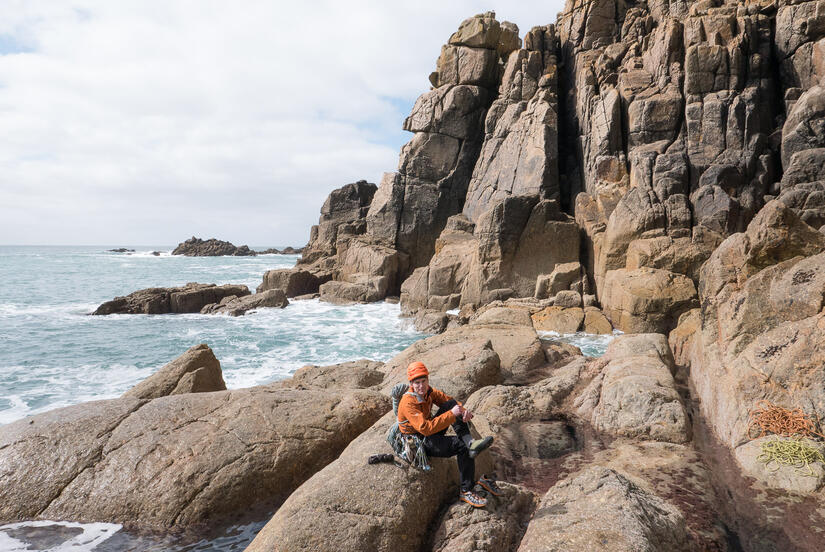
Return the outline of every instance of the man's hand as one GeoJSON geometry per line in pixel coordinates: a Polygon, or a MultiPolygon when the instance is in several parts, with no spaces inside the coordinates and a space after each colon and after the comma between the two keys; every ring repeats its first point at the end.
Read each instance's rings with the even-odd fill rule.
{"type": "Polygon", "coordinates": [[[455,405],[451,410],[451,411],[457,419],[462,416],[462,412],[464,409],[459,405],[455,405]]]}
{"type": "Polygon", "coordinates": [[[467,409],[463,409],[462,415],[462,419],[465,423],[469,421],[473,418],[473,414],[468,410],[467,409]]]}

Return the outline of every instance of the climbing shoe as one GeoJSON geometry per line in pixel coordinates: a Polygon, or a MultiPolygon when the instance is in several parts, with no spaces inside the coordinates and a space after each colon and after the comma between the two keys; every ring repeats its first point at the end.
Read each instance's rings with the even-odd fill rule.
{"type": "Polygon", "coordinates": [[[394,460],[394,456],[391,454],[377,454],[371,455],[368,459],[368,464],[372,465],[380,463],[392,463],[394,460]]]}
{"type": "Polygon", "coordinates": [[[472,491],[460,491],[460,499],[474,507],[479,508],[483,507],[487,504],[487,500],[481,496],[477,494],[472,491]]]}
{"type": "Polygon", "coordinates": [[[486,449],[492,444],[493,440],[493,436],[489,436],[482,439],[477,439],[472,441],[469,446],[469,454],[470,458],[474,458],[481,452],[486,449]]]}
{"type": "Polygon", "coordinates": [[[495,496],[501,496],[502,491],[496,484],[495,480],[489,477],[485,474],[478,480],[478,484],[484,489],[488,492],[495,496]]]}

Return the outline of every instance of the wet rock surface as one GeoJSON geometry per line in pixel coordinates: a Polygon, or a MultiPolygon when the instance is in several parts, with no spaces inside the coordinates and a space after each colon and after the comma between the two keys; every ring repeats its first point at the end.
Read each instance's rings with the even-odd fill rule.
{"type": "Polygon", "coordinates": [[[265,291],[241,297],[233,296],[224,297],[219,303],[208,304],[201,309],[201,314],[226,314],[232,316],[242,316],[248,312],[261,308],[285,308],[289,303],[283,290],[279,289],[270,289],[265,291]]]}
{"type": "Polygon", "coordinates": [[[188,283],[185,287],[149,288],[136,291],[124,297],[118,297],[101,305],[91,315],[128,314],[167,314],[196,313],[209,304],[220,303],[223,299],[231,296],[242,297],[249,295],[251,291],[244,285],[236,285],[228,284],[219,286],[211,284],[188,283]]]}

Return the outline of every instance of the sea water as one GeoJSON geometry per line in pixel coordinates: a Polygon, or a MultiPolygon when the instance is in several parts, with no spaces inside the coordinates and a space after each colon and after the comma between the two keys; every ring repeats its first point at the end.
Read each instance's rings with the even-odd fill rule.
{"type": "MultiPolygon", "coordinates": [[[[298,255],[265,255],[253,257],[172,257],[169,246],[128,246],[135,252],[117,253],[108,251],[116,246],[0,246],[0,425],[34,414],[86,401],[115,398],[194,345],[207,342],[220,362],[228,389],[264,384],[284,378],[305,364],[325,365],[365,358],[385,361],[424,336],[399,317],[400,306],[382,302],[365,305],[336,306],[315,300],[292,301],[286,309],[260,309],[237,318],[223,315],[126,315],[88,316],[100,303],[142,288],[180,286],[189,282],[246,284],[253,292],[267,269],[294,267],[298,255]]],[[[0,551],[37,550],[53,552],[162,551],[242,551],[263,525],[264,521],[229,528],[224,535],[184,545],[171,538],[140,537],[123,532],[118,524],[35,521],[0,526],[0,551]]],[[[553,336],[581,347],[584,353],[595,357],[602,354],[610,338],[583,335],[553,336]]]]}
{"type": "Polygon", "coordinates": [[[168,247],[135,247],[136,253],[110,253],[107,247],[2,247],[0,254],[0,425],[32,414],[85,401],[115,398],[197,343],[208,343],[219,360],[228,389],[246,387],[283,379],[305,364],[330,364],[362,358],[387,360],[423,336],[398,317],[400,306],[382,302],[367,305],[337,306],[315,300],[292,301],[286,309],[261,309],[240,317],[221,315],[126,315],[88,316],[100,303],[142,288],[180,286],[188,282],[246,284],[253,293],[267,269],[294,267],[297,255],[269,255],[253,257],[194,257],[170,256],[168,247]]]}

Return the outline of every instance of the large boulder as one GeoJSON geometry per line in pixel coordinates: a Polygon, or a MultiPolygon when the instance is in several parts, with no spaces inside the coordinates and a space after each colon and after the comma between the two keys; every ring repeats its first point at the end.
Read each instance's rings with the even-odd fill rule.
{"type": "Polygon", "coordinates": [[[604,313],[616,328],[625,332],[651,332],[666,333],[676,326],[680,314],[698,305],[695,285],[688,277],[661,269],[639,268],[632,270],[624,269],[610,270],[606,275],[601,301],[604,313]]]}
{"type": "Polygon", "coordinates": [[[618,336],[609,346],[601,362],[605,363],[603,368],[576,400],[579,416],[590,421],[597,430],[611,434],[635,438],[681,443],[687,442],[690,437],[690,426],[687,413],[679,395],[671,372],[675,369],[666,337],[660,334],[630,335],[618,336]]]}
{"type": "Polygon", "coordinates": [[[363,389],[379,385],[383,382],[384,374],[381,369],[385,363],[366,359],[325,366],[307,365],[297,370],[291,378],[277,383],[287,387],[302,387],[311,388],[316,387],[332,389],[363,389]]]}
{"type": "Polygon", "coordinates": [[[693,237],[683,237],[674,239],[669,236],[662,236],[654,238],[633,240],[628,247],[625,268],[631,270],[643,267],[668,270],[672,272],[685,275],[695,282],[698,282],[700,269],[718,243],[714,240],[708,242],[704,240],[704,235],[697,231],[693,237]]]}
{"type": "Polygon", "coordinates": [[[546,359],[542,349],[541,343],[535,330],[531,327],[524,325],[515,325],[504,323],[482,323],[476,320],[476,323],[454,330],[456,336],[463,336],[464,339],[473,338],[489,339],[493,349],[501,359],[501,366],[502,376],[505,381],[513,383],[529,378],[532,372],[544,365],[546,359]]]}
{"type": "Polygon", "coordinates": [[[583,357],[579,356],[559,362],[564,366],[555,368],[549,376],[533,384],[521,386],[498,385],[485,387],[475,392],[467,401],[467,407],[476,414],[473,423],[481,435],[495,435],[491,451],[496,472],[503,479],[513,482],[541,481],[557,472],[560,458],[576,450],[579,445],[576,436],[576,430],[566,422],[561,414],[563,402],[571,393],[579,381],[586,362],[583,357]]]}
{"type": "Polygon", "coordinates": [[[218,303],[213,303],[205,306],[200,310],[201,314],[227,314],[231,316],[241,316],[252,310],[260,308],[285,308],[289,303],[283,290],[279,289],[271,289],[251,295],[247,295],[242,297],[231,296],[225,297],[218,303]]]}
{"type": "Polygon", "coordinates": [[[582,324],[582,332],[589,334],[613,334],[613,326],[601,310],[595,307],[585,307],[585,313],[584,320],[582,324]]]}
{"type": "Polygon", "coordinates": [[[288,298],[314,293],[317,293],[319,286],[327,281],[327,277],[317,275],[307,270],[299,268],[293,268],[291,269],[276,269],[267,271],[263,276],[263,280],[256,290],[257,294],[272,289],[282,289],[288,298]]]}
{"type": "Polygon", "coordinates": [[[685,551],[694,550],[687,531],[684,517],[675,507],[630,481],[626,476],[612,469],[595,466],[558,483],[545,494],[529,525],[518,550],[522,552],[535,552],[557,550],[602,550],[634,552],[685,551]]]}
{"type": "Polygon", "coordinates": [[[502,497],[489,496],[486,508],[472,508],[461,502],[450,505],[432,536],[433,544],[431,550],[435,552],[495,552],[514,549],[521,539],[528,522],[538,503],[538,497],[534,492],[522,487],[501,482],[498,487],[502,490],[502,497]]]}
{"type": "Polygon", "coordinates": [[[156,314],[179,313],[198,313],[204,306],[214,303],[219,303],[226,297],[232,296],[243,297],[251,293],[246,285],[235,285],[227,284],[219,286],[212,284],[189,283],[182,287],[160,288],[149,288],[136,291],[124,297],[118,297],[102,304],[91,314],[96,315],[121,314],[156,314]]]}
{"type": "Polygon", "coordinates": [[[536,330],[541,331],[551,331],[563,334],[571,334],[577,332],[582,326],[585,316],[583,309],[577,307],[571,308],[566,308],[554,305],[546,308],[532,315],[533,323],[536,330]]]}
{"type": "Polygon", "coordinates": [[[151,400],[125,398],[80,404],[47,412],[0,427],[0,520],[62,519],[114,522],[159,529],[221,524],[242,511],[276,506],[307,478],[334,459],[347,444],[390,408],[388,398],[375,392],[284,389],[264,386],[240,390],[165,396],[151,400]]]}
{"type": "Polygon", "coordinates": [[[582,278],[582,266],[577,260],[576,262],[562,263],[555,266],[552,272],[548,275],[540,275],[537,279],[534,296],[539,299],[549,298],[564,290],[572,290],[580,293],[583,291],[582,278]]]}
{"type": "MultiPolygon", "coordinates": [[[[424,472],[405,465],[384,464],[368,465],[366,459],[373,454],[390,450],[385,437],[394,420],[394,414],[390,412],[351,443],[336,460],[300,486],[284,503],[247,548],[247,552],[282,550],[312,550],[316,551],[365,550],[411,552],[420,550],[427,539],[427,532],[421,529],[431,526],[444,506],[458,499],[458,472],[455,458],[431,458],[432,471],[424,472]]],[[[476,458],[476,475],[489,471],[488,454],[476,458]]]]}
{"type": "Polygon", "coordinates": [[[121,397],[139,399],[153,399],[163,396],[190,393],[196,393],[226,390],[226,386],[222,376],[220,363],[206,343],[191,347],[183,354],[164,366],[159,370],[124,393],[121,397]]]}
{"type": "Polygon", "coordinates": [[[475,390],[485,386],[497,384],[502,381],[500,357],[495,351],[489,338],[483,335],[471,335],[459,328],[416,342],[385,364],[382,370],[385,374],[383,388],[386,393],[396,384],[407,381],[405,368],[414,361],[421,361],[426,365],[430,374],[430,381],[432,385],[462,402],[475,390]]]}
{"type": "Polygon", "coordinates": [[[535,196],[512,196],[494,204],[479,216],[474,233],[478,243],[476,251],[471,259],[467,277],[461,290],[462,303],[484,303],[496,298],[497,290],[510,289],[515,297],[533,297],[538,275],[551,273],[557,265],[577,261],[579,257],[579,230],[573,218],[561,211],[559,203],[554,200],[540,200],[535,196]]]}
{"type": "Polygon", "coordinates": [[[329,281],[319,287],[320,300],[335,304],[369,303],[379,301],[384,298],[379,285],[373,281],[369,281],[365,283],[358,283],[335,281],[329,281]]]}
{"type": "Polygon", "coordinates": [[[484,308],[475,313],[469,322],[470,326],[502,325],[525,326],[529,328],[534,327],[529,310],[521,308],[512,308],[504,306],[491,306],[488,308],[484,308]]]}
{"type": "Polygon", "coordinates": [[[366,297],[357,301],[364,302],[370,302],[384,298],[391,292],[395,292],[397,285],[396,281],[402,262],[401,257],[395,249],[379,245],[371,244],[359,239],[354,239],[349,242],[344,250],[339,246],[339,266],[336,272],[336,282],[328,282],[320,287],[321,300],[335,302],[339,300],[346,302],[353,299],[353,289],[367,289],[366,297]]]}
{"type": "Polygon", "coordinates": [[[474,226],[461,214],[449,218],[445,227],[435,244],[435,253],[428,266],[416,269],[401,285],[401,305],[404,312],[414,312],[421,309],[435,309],[446,310],[458,307],[461,300],[461,290],[470,267],[468,260],[472,257],[477,247],[477,243],[473,235],[474,226]]]}

